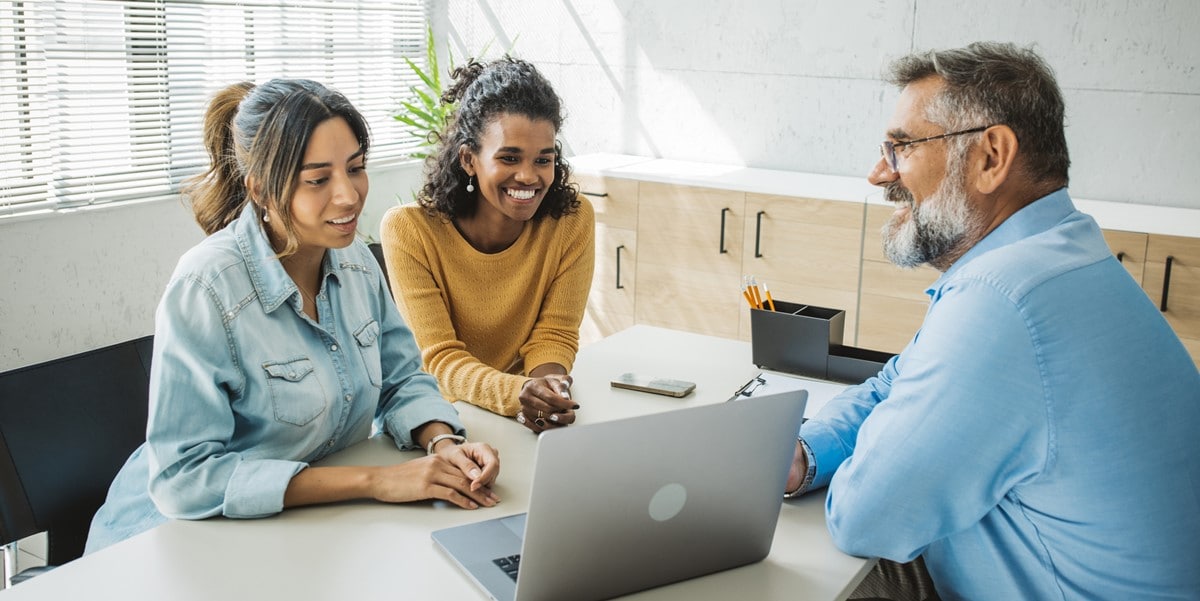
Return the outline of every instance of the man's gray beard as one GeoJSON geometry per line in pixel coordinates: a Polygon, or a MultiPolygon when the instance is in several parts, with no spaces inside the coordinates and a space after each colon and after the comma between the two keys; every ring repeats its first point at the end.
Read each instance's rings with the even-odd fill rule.
{"type": "Polygon", "coordinates": [[[890,261],[903,268],[913,268],[926,263],[944,271],[950,265],[943,265],[941,260],[965,245],[977,242],[972,234],[980,229],[966,194],[964,160],[952,158],[948,162],[947,174],[936,191],[919,205],[914,203],[911,192],[899,186],[898,182],[888,186],[884,196],[888,201],[908,203],[909,209],[908,219],[901,221],[901,216],[894,215],[881,230],[884,252],[890,261]]]}

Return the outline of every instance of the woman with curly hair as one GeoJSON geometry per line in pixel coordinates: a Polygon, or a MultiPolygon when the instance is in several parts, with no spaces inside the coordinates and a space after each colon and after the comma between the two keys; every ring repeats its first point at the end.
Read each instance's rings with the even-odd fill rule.
{"type": "Polygon", "coordinates": [[[576,404],[570,399],[571,370],[578,347],[579,332],[594,268],[594,214],[591,206],[568,181],[570,172],[556,137],[564,120],[561,101],[548,81],[529,62],[507,57],[483,65],[473,60],[452,72],[454,82],[441,101],[458,105],[425,166],[425,182],[415,204],[392,208],[384,217],[381,230],[386,263],[396,299],[421,348],[425,368],[437,378],[443,395],[453,401],[463,400],[502,415],[512,416],[534,432],[574,423],[576,404]]]}

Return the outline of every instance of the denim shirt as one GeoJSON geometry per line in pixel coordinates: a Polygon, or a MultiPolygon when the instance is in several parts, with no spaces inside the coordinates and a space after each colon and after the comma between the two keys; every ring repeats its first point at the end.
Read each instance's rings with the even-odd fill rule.
{"type": "Polygon", "coordinates": [[[827,524],[836,544],[848,553],[907,561],[922,554],[941,599],[1194,599],[1200,587],[1200,424],[1200,372],[1157,308],[1111,253],[1093,219],[1076,210],[1064,188],[1019,210],[970,250],[927,290],[932,300],[920,332],[877,376],[837,396],[800,429],[816,471],[811,487],[827,486],[827,524]]]}
{"type": "Polygon", "coordinates": [[[317,302],[319,324],[302,313],[303,298],[275,255],[249,203],[236,220],[183,255],[157,309],[147,442],[135,451],[115,479],[105,504],[94,518],[88,542],[88,553],[173,518],[196,519],[219,515],[238,519],[266,516],[282,511],[284,493],[292,477],[312,462],[366,439],[375,427],[389,433],[403,451],[415,448],[411,430],[431,421],[445,422],[460,434],[464,431],[455,409],[440,395],[435,379],[421,370],[421,357],[411,333],[399,315],[373,256],[362,242],[326,251],[317,302]]]}

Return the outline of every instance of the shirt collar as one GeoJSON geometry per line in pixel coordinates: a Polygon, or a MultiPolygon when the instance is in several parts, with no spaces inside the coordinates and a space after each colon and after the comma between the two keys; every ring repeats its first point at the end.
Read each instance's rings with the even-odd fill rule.
{"type": "MultiPolygon", "coordinates": [[[[265,310],[271,313],[288,299],[295,296],[298,303],[300,293],[294,282],[284,269],[269,241],[252,203],[247,202],[240,215],[231,225],[239,250],[243,257],[253,286],[265,310]]],[[[337,249],[328,249],[322,263],[322,281],[331,275],[338,279],[340,261],[334,256],[341,251],[337,249]]]]}
{"type": "Polygon", "coordinates": [[[1014,213],[964,254],[925,291],[932,296],[936,290],[966,264],[989,251],[1005,246],[1049,229],[1076,211],[1065,187],[1038,199],[1014,213]]]}

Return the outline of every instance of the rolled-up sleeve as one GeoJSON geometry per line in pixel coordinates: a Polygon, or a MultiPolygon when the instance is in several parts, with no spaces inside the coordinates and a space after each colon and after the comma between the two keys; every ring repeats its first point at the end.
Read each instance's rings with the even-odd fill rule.
{"type": "Polygon", "coordinates": [[[814,418],[805,422],[800,429],[800,437],[803,441],[810,461],[815,463],[815,475],[806,490],[814,490],[828,485],[833,475],[846,459],[853,454],[860,425],[880,401],[887,397],[896,374],[898,357],[893,357],[885,365],[879,374],[860,385],[848,388],[825,405],[814,418]]]}

